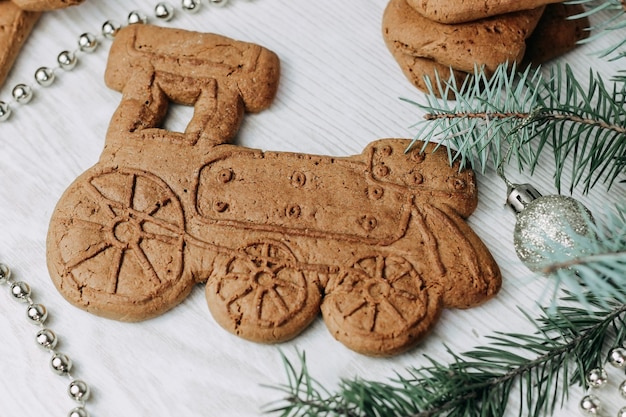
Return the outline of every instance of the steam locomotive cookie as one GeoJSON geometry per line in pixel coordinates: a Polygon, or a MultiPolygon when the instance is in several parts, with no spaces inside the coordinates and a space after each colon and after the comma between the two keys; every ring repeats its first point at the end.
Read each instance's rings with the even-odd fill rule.
{"type": "Polygon", "coordinates": [[[39,18],[41,11],[56,9],[80,3],[83,0],[0,0],[0,86],[2,86],[20,50],[35,24],[39,18]]]}
{"type": "Polygon", "coordinates": [[[449,164],[446,151],[429,146],[408,151],[409,139],[386,139],[372,142],[358,155],[343,157],[264,151],[229,144],[245,111],[260,111],[270,106],[278,86],[279,62],[276,55],[263,47],[213,35],[139,25],[125,28],[115,38],[105,75],[108,85],[122,92],[122,101],[112,119],[103,152],[97,164],[78,177],[60,199],[51,220],[47,244],[48,267],[56,287],[71,303],[96,314],[120,320],[142,320],[164,313],[186,297],[195,283],[205,283],[206,300],[213,318],[229,332],[254,342],[275,343],[295,337],[321,313],[331,333],[349,348],[368,355],[392,355],[414,346],[433,328],[443,307],[464,308],[475,306],[494,296],[501,285],[500,272],[486,247],[464,221],[478,204],[474,173],[449,164]],[[195,106],[194,116],[185,132],[169,132],[160,127],[170,100],[195,106]]]}

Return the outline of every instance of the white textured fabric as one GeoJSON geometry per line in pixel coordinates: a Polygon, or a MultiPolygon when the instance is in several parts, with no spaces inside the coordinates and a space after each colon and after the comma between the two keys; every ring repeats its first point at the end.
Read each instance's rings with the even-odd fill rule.
{"type": "MultiPolygon", "coordinates": [[[[60,335],[59,350],[73,357],[76,376],[93,386],[93,400],[88,403],[92,416],[259,416],[264,405],[280,398],[281,394],[262,385],[286,383],[280,350],[296,362],[296,351],[306,351],[310,373],[332,390],[342,378],[359,377],[384,381],[409,366],[425,364],[424,354],[447,362],[444,344],[459,352],[489,341],[485,338],[495,330],[525,332],[533,330],[517,306],[533,311],[545,288],[545,280],[529,273],[516,258],[512,245],[513,215],[504,207],[505,187],[493,172],[478,177],[481,202],[469,222],[492,252],[503,272],[504,284],[499,296],[483,306],[465,311],[445,311],[432,336],[409,353],[388,359],[367,358],[349,351],[331,337],[320,318],[296,340],[277,346],[256,345],[222,331],[210,315],[200,286],[180,306],[158,318],[132,325],[99,318],[70,306],[55,289],[46,272],[45,241],[49,218],[59,197],[76,176],[98,161],[110,118],[120,99],[120,94],[105,87],[103,77],[109,42],[105,42],[93,55],[83,55],[75,71],[60,74],[54,86],[38,92],[32,104],[16,109],[10,123],[0,124],[0,260],[12,266],[17,277],[32,284],[35,300],[46,305],[50,312],[49,326],[60,335]]],[[[237,140],[239,144],[262,149],[337,155],[357,154],[372,140],[388,137],[413,137],[412,125],[422,116],[417,109],[398,98],[424,99],[407,81],[385,46],[381,34],[381,18],[387,0],[291,0],[233,0],[227,8],[205,8],[197,15],[180,14],[166,26],[218,33],[241,40],[257,43],[277,52],[282,62],[282,78],[276,101],[268,111],[247,116],[237,140]]],[[[64,415],[74,406],[66,393],[66,380],[50,373],[47,354],[35,345],[36,328],[27,322],[23,306],[11,301],[5,287],[0,295],[0,416],[64,415]]],[[[148,0],[87,0],[82,6],[44,14],[35,29],[0,95],[6,100],[16,82],[31,82],[31,75],[41,65],[53,66],[59,51],[76,48],[78,34],[97,31],[106,19],[124,20],[130,10],[137,9],[149,14],[155,2],[148,0]]],[[[610,63],[591,55],[611,38],[581,48],[564,57],[584,79],[591,65],[609,78],[621,63],[610,63]]],[[[531,179],[512,168],[509,174],[515,182],[531,182],[545,193],[553,193],[552,166],[546,162],[531,179]]],[[[618,185],[609,194],[601,185],[588,196],[575,195],[594,211],[624,196],[624,185],[618,185]]],[[[572,416],[582,393],[577,388],[558,416],[572,416]]],[[[611,403],[607,408],[612,416],[621,405],[620,398],[610,389],[599,395],[611,403]]],[[[186,108],[169,117],[172,128],[180,127],[191,113],[186,108]]],[[[613,389],[621,382],[614,377],[613,389]]]]}

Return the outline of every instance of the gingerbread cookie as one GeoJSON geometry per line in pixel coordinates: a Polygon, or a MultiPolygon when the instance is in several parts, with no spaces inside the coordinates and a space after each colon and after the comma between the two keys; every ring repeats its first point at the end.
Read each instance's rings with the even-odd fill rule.
{"type": "Polygon", "coordinates": [[[560,0],[465,0],[461,1],[455,0],[407,0],[408,4],[421,14],[428,19],[441,23],[448,24],[452,24],[463,23],[514,12],[533,9],[550,4],[563,2],[560,0]]]}
{"type": "Polygon", "coordinates": [[[423,91],[429,92],[431,87],[438,98],[445,95],[449,99],[454,99],[454,93],[451,91],[439,91],[437,87],[438,84],[445,88],[449,82],[453,82],[459,89],[465,80],[470,74],[466,72],[455,70],[448,66],[442,65],[431,59],[424,58],[398,53],[394,57],[405,76],[414,86],[423,91]]]}
{"type": "Polygon", "coordinates": [[[526,39],[531,35],[543,12],[543,8],[529,10],[457,25],[448,25],[429,20],[416,11],[404,0],[391,0],[383,15],[383,35],[386,43],[393,55],[409,55],[433,60],[442,65],[466,72],[473,72],[476,66],[483,66],[487,72],[494,71],[498,65],[507,62],[521,62],[526,48],[526,39]]]}
{"type": "Polygon", "coordinates": [[[107,84],[122,91],[122,101],[111,122],[103,152],[97,164],[85,172],[64,192],[52,216],[47,243],[49,271],[56,286],[70,302],[90,312],[119,320],[142,320],[164,313],[185,298],[195,283],[206,283],[206,299],[212,316],[223,328],[245,339],[271,344],[295,337],[321,313],[332,334],[349,348],[370,355],[391,355],[412,347],[432,329],[444,307],[467,308],[481,303],[495,295],[501,284],[500,273],[489,251],[464,221],[476,208],[477,196],[474,172],[450,165],[444,147],[435,152],[433,144],[406,153],[410,140],[388,139],[371,142],[359,156],[339,157],[255,150],[227,143],[235,133],[244,111],[260,111],[270,106],[278,86],[279,62],[275,54],[260,46],[213,35],[139,25],[123,29],[116,37],[111,50],[106,75],[107,84]],[[185,132],[175,133],[159,128],[170,100],[195,106],[195,114],[185,132]]]}
{"type": "Polygon", "coordinates": [[[64,8],[82,3],[85,0],[10,0],[23,10],[32,11],[46,11],[64,8]]]}
{"type": "MultiPolygon", "coordinates": [[[[566,17],[581,13],[583,9],[581,5],[549,4],[545,9],[533,31],[525,42],[525,48],[519,47],[520,52],[523,48],[525,53],[521,62],[518,57],[515,62],[523,67],[530,64],[538,65],[563,54],[576,47],[577,42],[589,35],[586,29],[590,23],[586,18],[571,20],[566,17]],[[550,39],[549,45],[545,39],[550,39]]],[[[385,14],[384,27],[385,40],[392,54],[406,77],[414,86],[423,91],[428,91],[426,78],[430,79],[434,84],[437,77],[445,83],[452,76],[457,86],[461,86],[467,76],[471,75],[475,71],[468,71],[466,64],[462,65],[462,69],[450,64],[450,60],[438,54],[438,59],[442,59],[449,64],[441,64],[437,59],[422,57],[420,53],[406,47],[400,48],[388,34],[395,32],[386,29],[388,24],[394,24],[393,20],[389,23],[385,14]]],[[[494,62],[484,69],[488,76],[493,69],[494,62]]],[[[469,50],[464,59],[470,59],[475,55],[469,50]]],[[[489,19],[491,26],[498,18],[494,17],[489,19]]],[[[474,64],[480,68],[484,63],[479,61],[474,64]]],[[[439,96],[446,92],[433,91],[439,96]]],[[[452,93],[448,91],[448,98],[453,99],[452,93]]],[[[453,28],[458,25],[449,25],[453,28]]]]}
{"type": "Polygon", "coordinates": [[[70,6],[81,3],[84,0],[0,0],[0,86],[2,86],[18,54],[31,31],[40,16],[41,11],[51,10],[70,6]]]}
{"type": "Polygon", "coordinates": [[[37,12],[31,12],[22,10],[12,2],[7,0],[0,0],[0,87],[3,84],[20,50],[38,19],[41,14],[37,12]]]}
{"type": "Polygon", "coordinates": [[[580,41],[588,37],[590,33],[588,29],[591,23],[587,17],[574,19],[570,19],[571,16],[582,14],[585,10],[584,6],[579,4],[567,4],[559,3],[548,6],[533,33],[527,41],[527,48],[524,60],[525,64],[539,65],[558,57],[570,51],[576,47],[580,41]]]}

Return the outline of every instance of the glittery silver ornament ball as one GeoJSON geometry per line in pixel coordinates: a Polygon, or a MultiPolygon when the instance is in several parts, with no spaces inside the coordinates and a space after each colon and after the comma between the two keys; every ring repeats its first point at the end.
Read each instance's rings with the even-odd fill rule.
{"type": "Polygon", "coordinates": [[[560,260],[571,259],[584,255],[584,251],[577,245],[574,234],[592,237],[594,232],[589,228],[592,216],[588,209],[576,199],[566,196],[553,195],[540,197],[525,205],[523,210],[517,216],[517,220],[514,230],[514,245],[516,253],[522,262],[533,271],[539,271],[551,259],[557,258],[560,260]]]}

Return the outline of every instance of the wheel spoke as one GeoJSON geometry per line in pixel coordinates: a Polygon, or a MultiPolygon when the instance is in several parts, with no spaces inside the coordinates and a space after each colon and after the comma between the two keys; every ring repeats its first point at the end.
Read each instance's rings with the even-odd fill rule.
{"type": "Polygon", "coordinates": [[[272,299],[273,303],[280,311],[280,316],[283,317],[288,315],[290,310],[285,301],[275,289],[270,289],[267,294],[267,298],[268,298],[272,299]]]}
{"type": "Polygon", "coordinates": [[[419,298],[418,294],[415,294],[405,290],[403,290],[392,288],[392,291],[395,296],[402,297],[411,301],[414,301],[419,299],[419,298]]]}
{"type": "Polygon", "coordinates": [[[262,317],[261,318],[262,311],[262,305],[263,299],[267,290],[264,288],[260,286],[259,285],[256,289],[254,296],[254,300],[253,307],[255,312],[256,310],[256,318],[261,321],[262,317]]]}
{"type": "MultiPolygon", "coordinates": [[[[231,294],[227,300],[225,300],[227,305],[229,306],[235,302],[249,294],[253,289],[251,285],[246,285],[248,286],[243,286],[239,289],[235,293],[231,294]]],[[[236,278],[238,277],[224,277],[224,279],[232,279],[234,278],[235,282],[240,280],[236,278]]],[[[220,286],[220,293],[223,286],[223,282],[220,286]]]]}
{"type": "Polygon", "coordinates": [[[137,175],[135,174],[130,174],[128,175],[129,179],[128,178],[129,185],[124,189],[128,189],[127,197],[128,199],[125,203],[126,207],[133,209],[134,209],[134,199],[137,186],[137,175]]]}
{"type": "Polygon", "coordinates": [[[131,246],[132,251],[144,272],[146,273],[147,278],[157,282],[157,284],[161,284],[161,280],[152,264],[143,250],[137,243],[131,246]]]}
{"type": "Polygon", "coordinates": [[[411,265],[407,263],[404,263],[399,271],[393,273],[395,274],[391,277],[388,277],[387,280],[391,283],[393,283],[399,280],[408,275],[410,275],[410,273],[413,269],[411,265]]]}
{"type": "Polygon", "coordinates": [[[91,259],[101,253],[107,249],[112,246],[110,243],[102,241],[96,245],[90,246],[87,250],[72,258],[65,262],[65,266],[67,270],[71,270],[77,267],[87,260],[91,259]]]}
{"type": "Polygon", "coordinates": [[[345,319],[346,318],[352,315],[365,306],[368,305],[368,301],[364,299],[361,299],[357,298],[350,304],[349,304],[341,311],[345,319]]]}
{"type": "Polygon", "coordinates": [[[379,308],[394,318],[394,320],[397,320],[403,323],[406,323],[406,320],[399,310],[389,301],[389,300],[385,299],[378,304],[379,308]]]}
{"type": "Polygon", "coordinates": [[[279,287],[283,287],[293,289],[297,291],[301,291],[305,289],[304,288],[303,286],[288,280],[282,278],[274,277],[272,281],[275,284],[279,287]]]}
{"type": "Polygon", "coordinates": [[[368,312],[372,314],[365,314],[365,319],[363,320],[364,324],[364,328],[371,332],[373,332],[375,328],[376,320],[377,322],[378,311],[378,307],[375,305],[370,305],[366,312],[368,312]]]}
{"type": "Polygon", "coordinates": [[[115,294],[117,291],[120,273],[124,256],[124,250],[118,248],[114,248],[115,251],[112,259],[110,265],[111,265],[108,276],[107,282],[105,287],[105,291],[110,294],[115,294]]]}
{"type": "Polygon", "coordinates": [[[178,243],[181,239],[181,237],[179,236],[173,236],[162,234],[153,233],[147,232],[143,232],[141,235],[143,239],[153,240],[161,242],[169,245],[173,245],[178,243]]]}
{"type": "Polygon", "coordinates": [[[376,268],[374,278],[378,278],[385,279],[385,274],[384,276],[385,268],[385,257],[378,255],[380,256],[376,256],[375,260],[376,264],[375,263],[376,268]]]}

